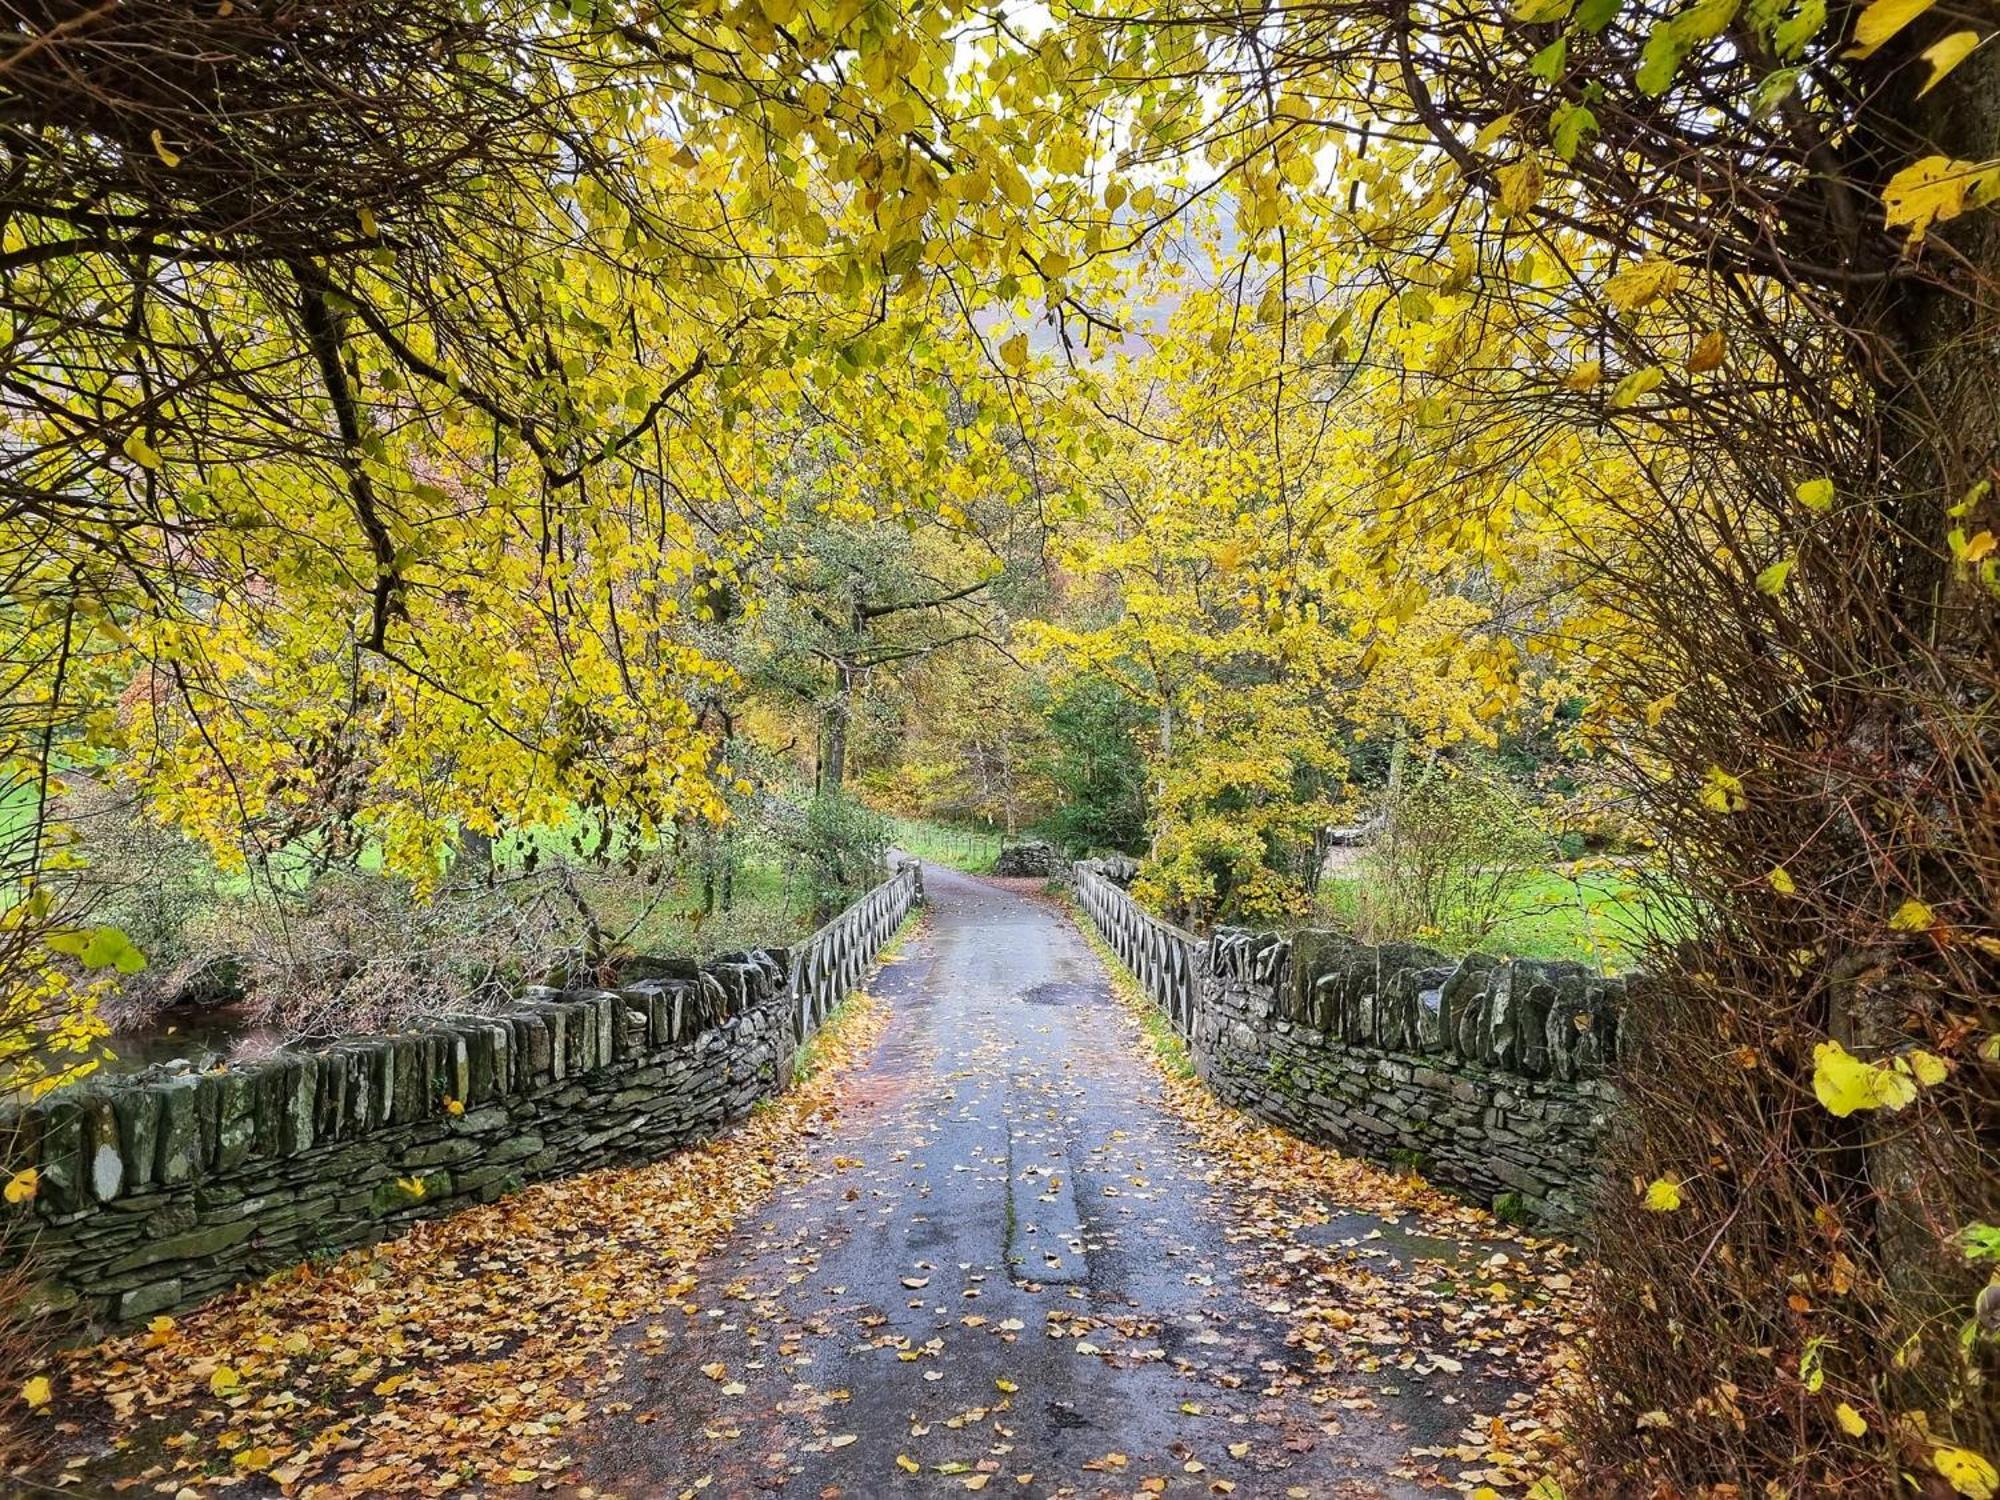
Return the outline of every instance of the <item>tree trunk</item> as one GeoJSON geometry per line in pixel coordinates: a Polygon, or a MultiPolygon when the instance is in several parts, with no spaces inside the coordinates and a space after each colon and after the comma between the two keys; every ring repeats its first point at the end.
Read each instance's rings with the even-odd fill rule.
{"type": "MultiPolygon", "coordinates": [[[[1893,281],[1861,321],[1876,339],[1875,375],[1882,416],[1881,506],[1895,534],[1879,679],[1867,738],[1913,768],[1942,756],[1949,765],[1924,809],[1926,838],[1903,849],[1897,874],[1922,893],[1964,889],[1977,855],[1965,845],[1991,810],[1979,805],[1992,731],[1980,721],[2000,655],[2000,611],[1974,571],[1955,562],[1946,538],[2000,529],[2000,210],[1985,206],[1933,226],[1914,255],[1917,274],[1893,281]],[[1952,515],[1984,482],[1991,488],[1960,515],[1952,515]]],[[[1964,1224],[1997,1211],[1993,1179],[1982,1158],[1976,1124],[1935,1114],[1915,1120],[1882,1112],[1864,1125],[1866,1174],[1876,1195],[1873,1227],[1883,1269],[1903,1327],[1944,1337],[1967,1315],[1984,1279],[1958,1252],[1951,1236],[1964,1224]]],[[[2000,46],[1981,46],[1921,100],[1912,81],[1927,73],[1910,40],[1884,86],[1887,100],[1863,143],[1893,170],[1931,153],[1976,164],[2000,154],[2000,46]]],[[[1868,1057],[1886,1055],[1941,1022],[1965,979],[1944,977],[1934,956],[1896,964],[1865,955],[1848,965],[1834,996],[1833,1033],[1868,1057]]],[[[1949,1384],[1936,1364],[1911,1374],[1923,1399],[1941,1401],[1949,1384]]],[[[1995,891],[1973,892],[1991,905],[1995,891]]]]}
{"type": "Polygon", "coordinates": [[[848,730],[851,717],[854,677],[852,669],[844,662],[837,664],[833,696],[824,712],[823,745],[819,790],[824,794],[837,795],[844,785],[848,730]]]}
{"type": "MultiPolygon", "coordinates": [[[[1955,565],[1946,548],[1946,535],[1956,524],[1969,536],[1993,524],[2000,497],[1992,494],[1960,518],[1949,514],[1983,480],[2000,492],[2000,250],[2000,211],[1989,205],[1932,227],[1917,254],[1918,275],[1894,281],[1878,316],[1868,320],[1879,331],[1884,454],[1898,524],[1909,539],[1898,578],[1904,616],[1920,640],[1949,654],[1968,652],[1989,663],[2000,653],[1999,615],[1970,571],[1955,565]]],[[[2000,46],[1977,48],[1927,96],[1913,100],[1911,80],[1924,74],[1927,65],[1912,57],[1887,84],[1893,105],[1869,143],[1894,166],[1929,153],[1976,164],[2000,155],[2000,46]]]]}

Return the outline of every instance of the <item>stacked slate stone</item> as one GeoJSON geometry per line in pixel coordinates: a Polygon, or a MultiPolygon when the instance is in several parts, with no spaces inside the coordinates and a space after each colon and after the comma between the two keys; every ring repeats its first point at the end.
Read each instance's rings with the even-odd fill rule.
{"type": "Polygon", "coordinates": [[[1040,841],[1028,841],[1003,847],[996,858],[993,873],[998,876],[1048,878],[1054,876],[1061,867],[1060,857],[1051,844],[1040,841]]]}
{"type": "MultiPolygon", "coordinates": [[[[1415,1165],[1437,1182],[1489,1198],[1506,1197],[1528,1217],[1564,1226],[1584,1218],[1598,1183],[1597,1146],[1618,1102],[1609,1077],[1616,1064],[1626,983],[1575,963],[1503,960],[1476,953],[1457,959],[1417,944],[1363,945],[1340,933],[1306,930],[1285,936],[1223,929],[1196,948],[1191,1002],[1190,1047],[1198,1072],[1229,1102],[1301,1134],[1385,1163],[1415,1165]]],[[[1076,870],[1080,904],[1137,973],[1143,969],[1145,948],[1134,937],[1159,924],[1087,863],[1076,870]]]]}

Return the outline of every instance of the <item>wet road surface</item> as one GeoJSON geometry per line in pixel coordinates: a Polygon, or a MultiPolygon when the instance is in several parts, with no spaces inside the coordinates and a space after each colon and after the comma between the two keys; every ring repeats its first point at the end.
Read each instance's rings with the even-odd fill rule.
{"type": "MultiPolygon", "coordinates": [[[[610,1408],[575,1434],[581,1480],[602,1494],[637,1496],[1115,1495],[1362,1496],[1423,1494],[1403,1458],[1413,1444],[1448,1441],[1470,1409],[1415,1374],[1373,1375],[1367,1348],[1315,1354],[1286,1344],[1285,1307],[1239,1245],[1243,1186],[1197,1148],[1163,1099],[1161,1081],[1099,960],[1057,903],[928,866],[926,921],[873,987],[894,1009],[881,1046],[850,1078],[839,1133],[816,1144],[814,1170],[739,1226],[686,1301],[633,1330],[610,1408]]],[[[1332,1207],[1315,1235],[1381,1239],[1382,1220],[1332,1207]]],[[[1397,1229],[1370,1251],[1393,1276],[1397,1229]]],[[[1443,1241],[1414,1252],[1447,1259],[1473,1251],[1443,1241]]],[[[1504,1391],[1467,1389],[1464,1397],[1491,1411],[1504,1391]]]]}

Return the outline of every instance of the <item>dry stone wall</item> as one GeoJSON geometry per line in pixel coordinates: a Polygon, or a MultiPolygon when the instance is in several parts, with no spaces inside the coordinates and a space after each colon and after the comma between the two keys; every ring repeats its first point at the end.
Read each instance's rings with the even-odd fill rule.
{"type": "Polygon", "coordinates": [[[1187,1041],[1199,1074],[1228,1102],[1304,1136],[1386,1163],[1413,1163],[1435,1181],[1490,1200],[1506,1194],[1541,1223],[1572,1225],[1584,1218],[1598,1181],[1597,1147],[1618,1102],[1609,1074],[1617,1053],[1624,984],[1579,964],[1448,956],[1415,944],[1362,945],[1334,932],[1303,931],[1284,936],[1222,929],[1205,941],[1147,914],[1091,862],[1073,871],[1079,905],[1187,1041]]]}
{"type": "Polygon", "coordinates": [[[416,1220],[496,1198],[520,1184],[622,1162],[651,1160],[713,1133],[787,1085],[795,1055],[923,896],[917,866],[907,865],[795,950],[761,950],[683,966],[619,990],[576,995],[533,990],[506,1013],[442,1019],[409,1034],[367,1038],[209,1073],[112,1079],[55,1093],[0,1123],[6,1173],[36,1167],[38,1194],[15,1213],[8,1244],[29,1249],[51,1302],[115,1324],[191,1305],[228,1287],[315,1256],[399,1234],[416,1220]]]}

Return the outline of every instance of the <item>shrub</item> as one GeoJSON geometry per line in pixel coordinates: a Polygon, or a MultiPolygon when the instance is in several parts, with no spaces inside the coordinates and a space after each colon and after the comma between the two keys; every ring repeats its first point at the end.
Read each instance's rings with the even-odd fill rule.
{"type": "Polygon", "coordinates": [[[1357,925],[1364,940],[1382,941],[1422,935],[1458,946],[1474,946],[1498,925],[1523,879],[1550,857],[1551,846],[1525,802],[1493,768],[1476,762],[1461,765],[1438,758],[1408,773],[1391,794],[1379,832],[1365,858],[1357,925]]]}
{"type": "Polygon", "coordinates": [[[69,853],[77,863],[65,882],[68,904],[92,924],[118,928],[145,959],[146,967],[119,979],[117,1008],[128,1014],[171,1000],[187,989],[212,983],[211,971],[222,958],[202,937],[203,922],[223,898],[219,872],[198,846],[179,832],[145,816],[136,799],[72,775],[61,802],[69,853]]]}
{"type": "Polygon", "coordinates": [[[1146,845],[1146,766],[1137,735],[1149,722],[1148,710],[1115,684],[1100,677],[1086,676],[1054,693],[1046,708],[1048,749],[1031,767],[1059,793],[1059,803],[1038,825],[1038,831],[1070,855],[1105,850],[1134,853],[1146,845]]]}
{"type": "Polygon", "coordinates": [[[1226,924],[1279,925],[1302,918],[1308,906],[1305,886],[1294,874],[1276,867],[1268,832],[1243,819],[1217,813],[1205,813],[1162,827],[1153,856],[1144,861],[1132,892],[1141,902],[1183,924],[1201,930],[1226,924]]]}
{"type": "Polygon", "coordinates": [[[566,865],[548,861],[530,875],[442,888],[422,898],[400,881],[362,871],[327,871],[300,893],[261,892],[226,909],[210,932],[210,940],[239,954],[252,1009],[261,1020],[290,1037],[315,1038],[392,1028],[413,1016],[482,1009],[511,1000],[523,984],[579,978],[605,942],[566,865]]]}
{"type": "Polygon", "coordinates": [[[890,841],[889,823],[883,816],[845,794],[821,792],[801,808],[785,803],[770,814],[773,833],[806,889],[815,924],[824,922],[880,879],[890,841]]]}

